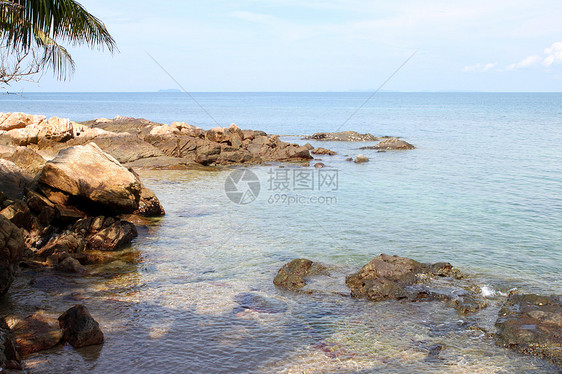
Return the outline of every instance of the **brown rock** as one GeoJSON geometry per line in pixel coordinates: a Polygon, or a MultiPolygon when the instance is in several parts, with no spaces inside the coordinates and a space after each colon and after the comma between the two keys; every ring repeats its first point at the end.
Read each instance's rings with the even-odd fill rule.
{"type": "Polygon", "coordinates": [[[138,234],[135,225],[126,221],[116,221],[116,222],[92,235],[87,238],[87,249],[113,251],[121,248],[132,241],[138,234]]]}
{"type": "Polygon", "coordinates": [[[9,220],[19,228],[23,228],[30,229],[32,222],[32,217],[31,212],[29,208],[26,203],[21,200],[15,200],[14,203],[8,206],[0,211],[0,215],[9,220]]]}
{"type": "Polygon", "coordinates": [[[77,304],[61,315],[58,319],[60,327],[63,331],[62,341],[70,343],[75,348],[79,348],[92,345],[102,344],[104,340],[104,336],[97,321],[96,322],[84,305],[77,304]]]}
{"type": "Polygon", "coordinates": [[[0,318],[0,372],[5,369],[21,370],[21,358],[18,352],[15,344],[15,340],[12,333],[9,328],[4,318],[0,318]]]}
{"type": "Polygon", "coordinates": [[[562,368],[562,300],[560,296],[544,296],[529,294],[512,294],[508,298],[504,306],[499,312],[499,317],[496,323],[497,331],[497,343],[502,346],[508,347],[525,354],[529,354],[548,359],[558,366],[562,368]]]}
{"type": "Polygon", "coordinates": [[[32,176],[12,162],[4,159],[0,159],[0,190],[8,197],[12,199],[22,198],[24,189],[30,185],[32,181],[32,176]]]}
{"type": "Polygon", "coordinates": [[[41,311],[39,311],[34,314],[25,318],[14,326],[12,330],[15,337],[16,345],[18,352],[23,356],[36,352],[48,349],[57,345],[61,340],[63,333],[59,326],[58,320],[41,311]]]}
{"type": "Polygon", "coordinates": [[[390,138],[387,138],[383,140],[376,145],[372,147],[365,147],[361,149],[366,149],[389,150],[405,150],[416,149],[413,145],[394,137],[390,138]]]}
{"type": "Polygon", "coordinates": [[[66,258],[54,266],[55,269],[62,272],[69,273],[81,274],[86,272],[86,268],[77,260],[74,258],[70,257],[66,257],[66,258]]]}
{"type": "Polygon", "coordinates": [[[25,248],[25,243],[21,230],[7,219],[0,215],[0,296],[6,294],[15,277],[17,269],[17,265],[22,255],[25,248]]]}
{"type": "Polygon", "coordinates": [[[307,259],[295,259],[283,266],[279,271],[273,281],[274,285],[278,287],[294,291],[303,288],[306,284],[304,277],[326,273],[326,270],[324,266],[307,259]]]}
{"type": "Polygon", "coordinates": [[[45,116],[37,115],[32,115],[19,112],[15,112],[13,113],[0,113],[0,130],[8,131],[15,129],[23,128],[33,124],[40,124],[45,120],[45,116]]]}
{"type": "Polygon", "coordinates": [[[325,141],[346,141],[350,142],[367,141],[376,141],[380,139],[370,134],[361,134],[357,132],[353,131],[344,131],[340,132],[326,133],[324,132],[320,133],[316,133],[310,136],[304,137],[304,139],[318,140],[325,141]]]}
{"type": "Polygon", "coordinates": [[[354,161],[356,163],[361,163],[368,162],[369,160],[369,158],[361,154],[360,154],[358,155],[357,155],[354,161]]]}
{"type": "Polygon", "coordinates": [[[13,162],[28,173],[30,175],[35,176],[42,169],[46,162],[44,158],[36,152],[26,147],[17,147],[15,151],[8,159],[13,162]]]}
{"type": "MultiPolygon", "coordinates": [[[[87,145],[71,147],[61,151],[57,157],[46,164],[39,176],[39,182],[55,190],[60,191],[72,197],[77,206],[91,212],[107,212],[113,214],[131,213],[138,209],[141,190],[141,186],[136,177],[120,164],[117,160],[105,153],[94,142],[87,145]]],[[[50,195],[45,196],[53,202],[50,195]]]]}
{"type": "Polygon", "coordinates": [[[310,151],[311,154],[318,155],[328,155],[332,156],[337,154],[336,152],[322,147],[318,147],[310,151]]]}

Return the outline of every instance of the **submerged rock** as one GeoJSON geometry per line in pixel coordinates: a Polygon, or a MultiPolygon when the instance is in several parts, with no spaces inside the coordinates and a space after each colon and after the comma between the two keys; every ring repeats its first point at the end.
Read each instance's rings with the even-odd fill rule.
{"type": "Polygon", "coordinates": [[[496,323],[497,331],[497,343],[502,346],[508,347],[522,353],[534,355],[550,360],[558,366],[562,367],[562,300],[560,296],[542,296],[531,294],[511,294],[499,313],[499,317],[496,323]]]}
{"type": "Polygon", "coordinates": [[[279,271],[273,281],[275,286],[289,290],[298,290],[302,288],[306,285],[305,277],[325,273],[326,269],[323,265],[319,264],[307,259],[295,259],[283,266],[279,271]]]}
{"type": "Polygon", "coordinates": [[[344,131],[342,132],[323,132],[312,134],[314,135],[304,137],[303,139],[317,140],[326,141],[346,141],[350,142],[369,141],[378,141],[379,138],[367,133],[365,134],[361,134],[355,131],[344,131]]]}
{"type": "Polygon", "coordinates": [[[75,348],[79,348],[92,345],[102,344],[104,340],[104,335],[99,326],[99,323],[92,317],[87,308],[83,305],[78,304],[69,309],[58,318],[60,327],[63,331],[63,335],[61,340],[63,343],[67,342],[75,348]]]}
{"type": "Polygon", "coordinates": [[[260,313],[267,313],[271,314],[276,313],[285,313],[288,309],[287,304],[280,300],[272,298],[268,298],[254,293],[245,292],[235,296],[234,300],[239,304],[242,309],[251,310],[260,313]]]}

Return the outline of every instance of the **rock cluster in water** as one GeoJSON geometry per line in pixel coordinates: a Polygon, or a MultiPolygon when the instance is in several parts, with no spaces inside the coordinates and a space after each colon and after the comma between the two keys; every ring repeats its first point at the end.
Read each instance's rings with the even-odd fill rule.
{"type": "MultiPolygon", "coordinates": [[[[356,298],[367,299],[375,302],[389,300],[412,302],[441,301],[454,308],[463,316],[488,307],[482,296],[469,282],[463,282],[463,276],[459,270],[445,262],[426,264],[404,257],[382,254],[365,265],[357,272],[347,276],[344,282],[350,291],[349,295],[356,298]]],[[[499,345],[511,348],[526,354],[530,354],[545,358],[562,367],[562,300],[560,296],[543,296],[528,294],[510,294],[499,312],[496,324],[497,331],[496,340],[499,345]]],[[[278,272],[273,282],[277,287],[289,290],[312,293],[305,288],[309,279],[324,273],[312,270],[314,265],[319,269],[326,268],[310,260],[300,258],[285,264],[278,272]]]]}

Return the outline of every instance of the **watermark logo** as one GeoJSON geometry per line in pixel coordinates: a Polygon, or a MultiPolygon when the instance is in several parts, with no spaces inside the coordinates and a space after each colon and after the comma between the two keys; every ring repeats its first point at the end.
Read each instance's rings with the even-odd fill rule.
{"type": "MultiPolygon", "coordinates": [[[[337,169],[313,169],[273,167],[267,171],[267,183],[266,187],[269,194],[266,198],[268,204],[272,205],[277,204],[291,205],[298,204],[322,204],[327,205],[337,203],[337,198],[332,194],[339,189],[339,178],[337,169]]],[[[237,169],[227,176],[225,183],[225,193],[232,202],[243,205],[251,203],[257,199],[260,192],[261,185],[258,176],[249,169],[237,169]]]]}
{"type": "Polygon", "coordinates": [[[236,169],[226,178],[225,185],[225,192],[228,198],[234,203],[243,205],[248,204],[256,200],[260,192],[260,182],[258,176],[250,170],[246,169],[236,169]]]}

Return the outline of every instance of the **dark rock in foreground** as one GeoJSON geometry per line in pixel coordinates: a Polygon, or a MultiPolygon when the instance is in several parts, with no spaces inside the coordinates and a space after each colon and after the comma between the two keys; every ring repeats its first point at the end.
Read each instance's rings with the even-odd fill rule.
{"type": "Polygon", "coordinates": [[[0,296],[4,295],[8,290],[15,277],[17,269],[18,263],[23,253],[25,246],[21,230],[7,219],[0,215],[0,296]]]}
{"type": "Polygon", "coordinates": [[[379,138],[367,133],[365,134],[361,134],[355,131],[344,131],[342,132],[323,132],[312,134],[314,135],[304,137],[303,139],[310,140],[333,141],[359,142],[362,141],[377,141],[381,139],[379,138]]]}
{"type": "Polygon", "coordinates": [[[295,259],[282,267],[272,282],[278,287],[290,290],[298,290],[302,288],[306,285],[305,277],[320,274],[326,271],[324,266],[307,259],[295,259]]]}
{"type": "Polygon", "coordinates": [[[0,318],[0,373],[5,369],[21,370],[21,358],[16,348],[15,341],[11,332],[6,322],[3,318],[0,318]]]}
{"type": "Polygon", "coordinates": [[[102,344],[104,340],[104,336],[99,326],[99,323],[92,317],[87,309],[84,305],[77,304],[61,315],[58,319],[60,327],[63,330],[62,343],[68,342],[75,348],[85,347],[86,346],[102,344]]]}
{"type": "Polygon", "coordinates": [[[542,296],[531,294],[518,295],[513,293],[508,299],[503,307],[499,312],[499,317],[496,323],[497,331],[497,344],[508,347],[523,353],[534,355],[551,360],[556,365],[562,367],[562,300],[560,296],[542,296]]]}

